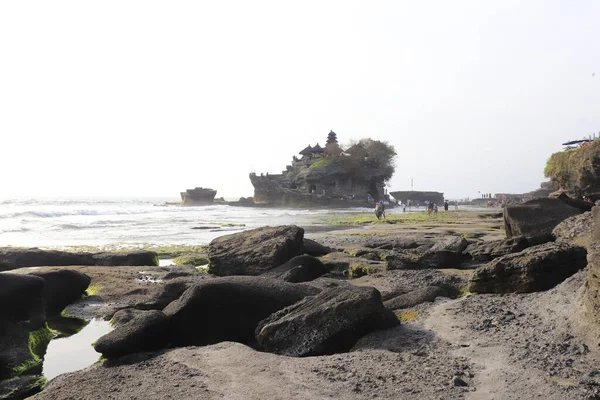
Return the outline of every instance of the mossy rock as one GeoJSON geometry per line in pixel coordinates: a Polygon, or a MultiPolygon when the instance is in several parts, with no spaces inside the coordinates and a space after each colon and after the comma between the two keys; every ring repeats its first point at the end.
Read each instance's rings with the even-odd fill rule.
{"type": "Polygon", "coordinates": [[[29,332],[28,346],[31,357],[20,365],[13,368],[14,375],[25,375],[41,373],[42,367],[42,359],[44,356],[49,343],[57,334],[46,324],[43,327],[37,330],[29,332]]]}
{"type": "Polygon", "coordinates": [[[48,381],[43,376],[37,375],[24,375],[5,380],[0,381],[0,399],[24,399],[34,395],[34,394],[38,393],[44,388],[48,381]]]}
{"type": "Polygon", "coordinates": [[[54,317],[48,319],[48,326],[57,334],[57,338],[69,337],[81,331],[84,327],[88,325],[90,321],[72,316],[68,315],[63,315],[54,317]]]}
{"type": "Polygon", "coordinates": [[[386,269],[384,265],[370,264],[354,263],[349,265],[349,276],[353,279],[372,274],[382,272],[386,269]]]}
{"type": "Polygon", "coordinates": [[[598,178],[600,175],[600,140],[596,140],[577,148],[559,152],[552,154],[548,160],[544,172],[545,176],[550,178],[551,182],[561,189],[576,193],[580,193],[589,191],[596,192],[598,184],[598,178]]]}
{"type": "Polygon", "coordinates": [[[412,310],[404,310],[395,313],[397,317],[400,322],[409,322],[414,320],[418,318],[420,316],[419,315],[416,311],[412,310]]]}
{"type": "Polygon", "coordinates": [[[182,255],[173,259],[173,263],[177,265],[182,265],[201,266],[209,264],[209,260],[207,254],[203,253],[196,253],[192,254],[188,254],[182,255]]]}

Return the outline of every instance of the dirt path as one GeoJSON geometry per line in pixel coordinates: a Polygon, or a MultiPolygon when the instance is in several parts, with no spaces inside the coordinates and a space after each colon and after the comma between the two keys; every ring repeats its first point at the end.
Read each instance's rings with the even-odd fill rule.
{"type": "Polygon", "coordinates": [[[466,394],[466,399],[472,400],[487,399],[599,399],[598,357],[590,348],[578,327],[578,314],[581,309],[580,294],[586,271],[582,271],[558,287],[547,292],[530,294],[484,295],[468,296],[459,300],[436,304],[429,311],[427,317],[422,320],[422,326],[433,331],[436,336],[450,344],[450,354],[456,357],[465,357],[475,373],[469,384],[476,390],[466,394]]]}

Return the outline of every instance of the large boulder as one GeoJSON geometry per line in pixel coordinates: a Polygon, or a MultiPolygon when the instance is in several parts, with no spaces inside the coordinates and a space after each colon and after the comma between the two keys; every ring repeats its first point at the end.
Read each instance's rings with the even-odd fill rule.
{"type": "Polygon", "coordinates": [[[572,216],[579,214],[580,210],[570,206],[558,199],[548,198],[534,199],[518,205],[504,207],[504,224],[507,237],[524,236],[528,238],[532,244],[538,244],[552,239],[552,230],[562,221],[572,216]]]}
{"type": "Polygon", "coordinates": [[[586,252],[585,248],[553,242],[531,247],[521,252],[502,256],[475,270],[469,282],[469,291],[479,293],[520,293],[542,291],[553,287],[586,266],[586,252]]]}
{"type": "Polygon", "coordinates": [[[435,268],[456,268],[460,264],[462,257],[462,253],[467,247],[469,243],[461,236],[451,236],[439,240],[419,258],[419,263],[426,267],[435,268]]]}
{"type": "Polygon", "coordinates": [[[395,297],[384,302],[384,306],[389,309],[392,310],[407,308],[412,307],[425,302],[432,302],[439,296],[448,296],[447,292],[443,288],[436,286],[425,286],[425,287],[417,289],[395,297]]]}
{"type": "Polygon", "coordinates": [[[276,311],[300,301],[305,297],[317,294],[321,290],[304,284],[294,284],[268,278],[236,276],[207,280],[194,285],[185,291],[180,298],[167,306],[163,311],[170,319],[173,338],[173,342],[178,345],[204,345],[227,341],[234,341],[244,343],[252,343],[254,338],[254,330],[260,321],[276,311]]]}
{"type": "Polygon", "coordinates": [[[329,247],[321,244],[315,241],[310,239],[304,238],[303,243],[302,253],[308,254],[314,257],[319,257],[330,253],[334,251],[329,247]]]}
{"type": "Polygon", "coordinates": [[[88,287],[91,281],[90,277],[80,272],[72,270],[66,270],[34,272],[29,275],[40,277],[44,280],[43,298],[47,315],[59,314],[64,308],[82,296],[88,287]]]}
{"type": "Polygon", "coordinates": [[[302,251],[304,230],[296,226],[279,226],[277,227],[264,227],[219,237],[210,242],[208,254],[210,262],[209,271],[218,276],[237,275],[259,275],[284,263],[302,251]]]}
{"type": "Polygon", "coordinates": [[[593,217],[591,212],[585,212],[585,213],[573,216],[566,219],[557,225],[552,232],[556,240],[556,241],[579,245],[586,248],[590,243],[593,226],[593,217]]]}
{"type": "Polygon", "coordinates": [[[524,250],[530,245],[528,239],[523,236],[514,236],[502,240],[488,241],[472,243],[465,249],[464,253],[472,258],[473,260],[486,262],[502,256],[508,254],[516,253],[524,250]]]}
{"type": "Polygon", "coordinates": [[[152,251],[130,251],[128,252],[108,252],[92,254],[92,265],[103,266],[159,266],[159,259],[157,253],[152,251]]]}
{"type": "Polygon", "coordinates": [[[0,380],[8,378],[15,375],[15,370],[22,366],[27,365],[30,360],[34,358],[28,346],[29,340],[29,332],[26,326],[6,321],[0,321],[0,380]]]}
{"type": "Polygon", "coordinates": [[[408,250],[397,250],[392,255],[386,256],[387,266],[387,270],[414,269],[439,268],[458,268],[464,257],[463,252],[469,244],[468,241],[461,236],[447,236],[439,239],[429,248],[422,252],[420,248],[408,250]]]}
{"type": "Polygon", "coordinates": [[[135,308],[145,310],[161,310],[168,306],[171,303],[176,300],[191,286],[197,282],[184,278],[178,278],[166,283],[159,288],[155,295],[146,301],[145,302],[136,304],[135,308]]]}
{"type": "Polygon", "coordinates": [[[316,296],[308,297],[302,301],[275,313],[262,321],[256,329],[256,338],[261,350],[278,354],[290,356],[311,356],[337,353],[347,351],[365,334],[374,330],[391,327],[399,323],[394,314],[383,306],[379,292],[375,288],[363,287],[338,287],[325,290],[316,296]]]}
{"type": "Polygon", "coordinates": [[[46,383],[46,379],[40,375],[24,375],[11,378],[6,380],[0,381],[0,399],[15,400],[26,399],[41,391],[44,387],[46,383]]]}
{"type": "Polygon", "coordinates": [[[265,277],[272,277],[275,279],[280,279],[287,282],[296,283],[311,281],[329,272],[329,271],[322,262],[318,259],[309,255],[301,255],[291,259],[282,265],[271,270],[264,274],[265,277]]]}
{"type": "Polygon", "coordinates": [[[74,266],[78,265],[85,266],[95,265],[104,266],[158,266],[158,257],[155,252],[147,251],[122,252],[104,253],[72,253],[63,251],[49,250],[43,250],[35,248],[22,248],[2,247],[0,250],[0,271],[5,271],[20,268],[42,266],[74,266]]]}
{"type": "Polygon", "coordinates": [[[35,248],[19,248],[5,247],[0,249],[0,271],[4,271],[9,270],[26,267],[43,266],[59,266],[82,265],[92,265],[91,253],[71,253],[62,251],[48,250],[43,250],[35,248]]]}
{"type": "Polygon", "coordinates": [[[170,339],[169,320],[161,311],[156,310],[138,311],[131,320],[120,324],[116,329],[98,339],[93,348],[98,352],[109,358],[118,357],[128,354],[144,351],[148,351],[160,349],[166,346],[170,339]]]}
{"type": "Polygon", "coordinates": [[[16,322],[29,320],[33,330],[42,326],[45,321],[45,309],[43,296],[44,286],[44,281],[41,277],[3,273],[0,273],[0,320],[16,322]]]}

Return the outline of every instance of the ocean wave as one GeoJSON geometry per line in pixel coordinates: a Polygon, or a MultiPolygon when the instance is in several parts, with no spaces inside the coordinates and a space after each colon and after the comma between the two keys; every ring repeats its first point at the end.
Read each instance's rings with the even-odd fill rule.
{"type": "Polygon", "coordinates": [[[28,232],[32,230],[30,228],[22,227],[16,227],[18,228],[0,229],[0,233],[13,233],[28,232]]]}
{"type": "Polygon", "coordinates": [[[145,214],[160,212],[164,210],[104,210],[84,209],[82,210],[56,211],[42,211],[38,210],[34,211],[31,210],[4,214],[0,214],[0,219],[19,218],[51,218],[67,216],[88,216],[111,215],[145,214]]]}

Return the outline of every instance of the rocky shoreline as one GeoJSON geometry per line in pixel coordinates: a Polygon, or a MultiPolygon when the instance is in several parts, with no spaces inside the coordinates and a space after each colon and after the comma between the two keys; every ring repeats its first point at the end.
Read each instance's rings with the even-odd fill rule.
{"type": "MultiPolygon", "coordinates": [[[[0,275],[0,284],[12,286],[17,281],[31,281],[32,287],[21,300],[20,313],[2,314],[3,342],[8,344],[7,327],[19,327],[17,336],[44,324],[45,317],[61,312],[75,317],[111,319],[115,329],[94,343],[106,360],[81,371],[64,374],[45,384],[38,372],[17,374],[5,369],[1,391],[6,398],[19,398],[45,387],[35,399],[150,398],[312,399],[321,398],[508,399],[512,398],[591,399],[600,397],[600,374],[596,368],[599,356],[594,301],[588,297],[588,277],[595,268],[593,221],[600,220],[600,211],[594,210],[596,218],[575,211],[569,219],[560,211],[536,227],[526,212],[511,212],[503,216],[475,213],[449,213],[436,219],[374,224],[332,232],[312,232],[309,239],[302,228],[291,226],[256,229],[216,238],[203,255],[210,260],[209,273],[201,273],[193,266],[112,266],[108,265],[24,267],[22,260],[18,267],[0,275]],[[75,295],[50,308],[47,299],[54,299],[58,290],[48,280],[48,274],[65,274],[82,282],[75,295]],[[503,227],[526,229],[528,236],[513,236],[503,227]],[[27,391],[8,391],[17,379],[27,391]],[[95,289],[82,299],[79,295],[91,287],[95,289]]],[[[15,360],[15,346],[9,351],[0,351],[0,361],[15,360]]],[[[29,351],[26,341],[19,360],[26,361],[29,351]]],[[[3,301],[14,300],[10,291],[2,291],[3,301]]],[[[0,249],[0,260],[12,260],[13,264],[25,258],[3,257],[0,249]]]]}

